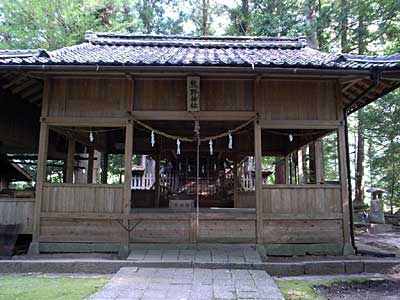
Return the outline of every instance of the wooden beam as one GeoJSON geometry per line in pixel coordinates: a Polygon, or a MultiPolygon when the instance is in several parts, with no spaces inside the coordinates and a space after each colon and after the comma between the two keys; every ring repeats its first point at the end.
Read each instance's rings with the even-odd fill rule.
{"type": "Polygon", "coordinates": [[[266,129],[335,129],[339,127],[342,123],[337,120],[266,120],[262,119],[259,121],[261,128],[266,129]]]}
{"type": "Polygon", "coordinates": [[[46,123],[50,126],[54,126],[77,127],[125,127],[126,122],[130,119],[127,113],[127,116],[118,118],[114,117],[110,118],[90,117],[48,117],[45,119],[46,123]]]}
{"type": "Polygon", "coordinates": [[[75,150],[76,144],[75,140],[71,139],[68,139],[68,145],[66,173],[66,182],[69,183],[73,183],[74,168],[75,162],[75,150]]]}
{"type": "Polygon", "coordinates": [[[37,86],[33,87],[30,89],[20,94],[22,98],[27,98],[27,97],[32,95],[42,90],[42,86],[40,85],[35,85],[37,86]]]}
{"type": "Polygon", "coordinates": [[[34,79],[29,79],[23,83],[15,88],[13,89],[11,89],[12,94],[16,94],[21,92],[26,89],[35,84],[39,82],[38,81],[34,79]]]}
{"type": "MultiPolygon", "coordinates": [[[[213,121],[211,120],[220,121],[222,120],[227,121],[233,121],[237,120],[239,121],[243,120],[247,121],[255,116],[255,112],[251,111],[235,111],[201,111],[196,113],[196,117],[201,121],[213,121]]],[[[189,112],[181,110],[183,111],[135,111],[131,114],[137,119],[142,120],[182,120],[186,120],[193,121],[193,116],[189,112]]]]}

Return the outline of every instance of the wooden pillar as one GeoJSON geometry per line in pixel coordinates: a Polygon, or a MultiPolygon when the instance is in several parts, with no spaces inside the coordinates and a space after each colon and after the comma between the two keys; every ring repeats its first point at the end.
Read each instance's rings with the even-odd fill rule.
{"type": "Polygon", "coordinates": [[[68,143],[67,163],[66,172],[66,182],[68,183],[72,183],[73,181],[74,168],[75,160],[75,148],[76,144],[75,140],[69,138],[68,143]]]}
{"type": "Polygon", "coordinates": [[[263,235],[263,212],[262,207],[263,209],[262,186],[262,168],[261,164],[262,158],[262,142],[261,127],[256,120],[254,127],[254,147],[255,155],[254,153],[255,161],[255,177],[256,181],[255,183],[256,205],[256,218],[257,222],[256,229],[256,233],[257,243],[262,243],[263,235]]]}
{"type": "Polygon", "coordinates": [[[48,125],[42,120],[40,128],[39,145],[37,166],[36,189],[35,205],[33,225],[33,229],[32,242],[28,252],[31,254],[39,254],[39,246],[38,241],[40,233],[40,220],[42,201],[43,189],[43,185],[46,179],[46,166],[48,146],[48,138],[49,132],[48,125]]]}
{"type": "Polygon", "coordinates": [[[235,156],[233,163],[233,190],[234,204],[234,208],[239,207],[238,198],[239,181],[238,172],[238,162],[236,157],[235,156]]]}
{"type": "Polygon", "coordinates": [[[314,141],[314,150],[315,172],[316,184],[320,184],[324,183],[323,164],[323,157],[322,146],[322,142],[319,138],[318,140],[314,141]]]}
{"type": "Polygon", "coordinates": [[[155,170],[155,196],[154,207],[158,208],[160,205],[160,157],[159,148],[156,149],[157,153],[156,155],[155,170]]]}
{"type": "Polygon", "coordinates": [[[303,149],[301,148],[297,150],[297,174],[298,184],[303,184],[304,182],[304,177],[303,160],[303,149]]]}
{"type": "MultiPolygon", "coordinates": [[[[129,228],[129,216],[131,208],[131,198],[132,176],[132,167],[133,145],[133,125],[131,120],[129,120],[126,126],[125,137],[125,148],[124,171],[124,192],[122,221],[125,228],[129,228]]],[[[129,233],[126,229],[122,229],[121,242],[120,247],[118,255],[121,258],[126,258],[129,254],[129,233]]]]}
{"type": "Polygon", "coordinates": [[[87,167],[88,165],[87,174],[87,182],[88,184],[92,184],[93,182],[94,164],[94,148],[95,147],[91,146],[89,148],[88,162],[87,167]]]}
{"type": "Polygon", "coordinates": [[[107,152],[103,152],[105,153],[102,153],[102,164],[101,169],[102,167],[101,178],[101,183],[103,184],[107,184],[108,172],[108,166],[109,156],[107,152]]]}
{"type": "Polygon", "coordinates": [[[289,155],[286,155],[285,158],[285,163],[284,161],[285,167],[285,184],[290,184],[290,163],[289,159],[290,161],[289,155]]]}
{"type": "Polygon", "coordinates": [[[350,217],[349,212],[350,214],[349,204],[347,182],[347,175],[346,154],[346,150],[345,137],[344,126],[340,126],[338,130],[338,144],[339,164],[340,178],[341,192],[341,196],[343,215],[343,231],[345,247],[344,248],[344,254],[347,254],[352,251],[350,232],[350,217]]]}

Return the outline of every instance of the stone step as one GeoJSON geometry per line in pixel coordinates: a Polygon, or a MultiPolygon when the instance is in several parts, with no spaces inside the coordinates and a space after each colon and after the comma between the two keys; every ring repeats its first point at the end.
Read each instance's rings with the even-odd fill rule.
{"type": "Polygon", "coordinates": [[[166,268],[192,268],[215,269],[230,269],[265,270],[272,276],[290,276],[340,274],[381,273],[383,274],[388,273],[400,272],[400,259],[391,259],[386,259],[335,260],[315,261],[309,261],[265,262],[258,264],[231,264],[199,263],[167,263],[169,262],[158,263],[152,262],[143,263],[125,260],[85,259],[42,259],[20,260],[0,260],[0,273],[68,273],[111,274],[116,272],[122,267],[166,268]]]}

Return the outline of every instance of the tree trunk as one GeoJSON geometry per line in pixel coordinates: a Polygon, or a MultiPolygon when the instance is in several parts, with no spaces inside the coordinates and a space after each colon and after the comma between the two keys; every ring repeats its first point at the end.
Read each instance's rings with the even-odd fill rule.
{"type": "Polygon", "coordinates": [[[242,5],[241,9],[242,13],[240,24],[240,29],[242,33],[242,35],[247,35],[249,28],[249,0],[242,0],[242,5]]]}
{"type": "Polygon", "coordinates": [[[364,143],[363,126],[360,115],[361,112],[358,112],[358,117],[357,140],[357,151],[356,160],[355,183],[355,191],[354,208],[361,208],[364,203],[364,162],[365,158],[364,147],[364,143]]]}
{"type": "Polygon", "coordinates": [[[341,52],[346,54],[349,50],[348,43],[347,35],[348,37],[348,9],[347,0],[341,0],[340,17],[340,27],[341,47],[341,52]]]}
{"type": "Polygon", "coordinates": [[[203,0],[202,3],[202,31],[201,29],[202,35],[208,35],[208,8],[209,0],[203,0]]]}
{"type": "Polygon", "coordinates": [[[305,24],[307,28],[306,31],[307,42],[309,46],[313,48],[318,49],[318,42],[317,33],[315,27],[316,23],[315,16],[314,8],[315,6],[314,0],[305,0],[304,5],[305,24]]]}

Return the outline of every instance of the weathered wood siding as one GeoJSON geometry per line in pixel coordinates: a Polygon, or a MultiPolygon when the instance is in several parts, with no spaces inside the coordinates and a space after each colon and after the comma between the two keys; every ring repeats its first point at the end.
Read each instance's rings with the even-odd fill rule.
{"type": "Polygon", "coordinates": [[[133,82],[127,79],[115,78],[100,78],[96,79],[74,78],[52,78],[49,84],[50,88],[49,95],[49,117],[90,117],[97,116],[108,117],[124,116],[133,104],[128,102],[133,82]]]}
{"type": "Polygon", "coordinates": [[[105,220],[70,218],[60,218],[42,217],[41,220],[40,235],[39,240],[43,242],[105,242],[109,243],[114,242],[120,242],[124,229],[114,220],[105,220]]]}
{"type": "Polygon", "coordinates": [[[256,109],[262,119],[271,120],[337,120],[337,102],[335,92],[335,82],[324,80],[319,81],[315,80],[304,80],[300,81],[284,80],[262,80],[259,85],[259,90],[257,93],[257,100],[256,109]]]}
{"type": "Polygon", "coordinates": [[[122,213],[123,209],[123,185],[106,185],[84,184],[45,184],[43,190],[42,212],[51,212],[66,213],[70,212],[83,213],[122,213]]]}
{"type": "MultiPolygon", "coordinates": [[[[139,110],[172,111],[185,111],[187,107],[186,82],[186,77],[176,79],[135,79],[134,88],[135,94],[134,99],[133,110],[139,110]]],[[[253,98],[253,84],[252,80],[243,80],[215,79],[201,78],[201,111],[254,111],[253,98]]]]}
{"type": "Polygon", "coordinates": [[[196,213],[170,212],[154,212],[145,213],[130,213],[130,226],[138,224],[130,234],[130,243],[192,243],[196,242],[211,243],[255,243],[255,213],[200,213],[198,232],[196,229],[196,213]]]}
{"type": "Polygon", "coordinates": [[[263,229],[262,238],[264,243],[275,243],[279,244],[290,243],[343,243],[343,220],[341,198],[341,185],[306,185],[302,186],[296,185],[274,185],[272,186],[264,186],[262,190],[263,229]]]}
{"type": "Polygon", "coordinates": [[[33,214],[35,199],[27,198],[0,198],[0,223],[5,225],[10,224],[21,224],[21,234],[32,234],[33,226],[33,214]]]}
{"type": "Polygon", "coordinates": [[[135,85],[134,89],[135,93],[133,107],[134,110],[156,110],[167,111],[186,110],[186,78],[172,80],[168,79],[135,79],[134,84],[135,85]]]}

